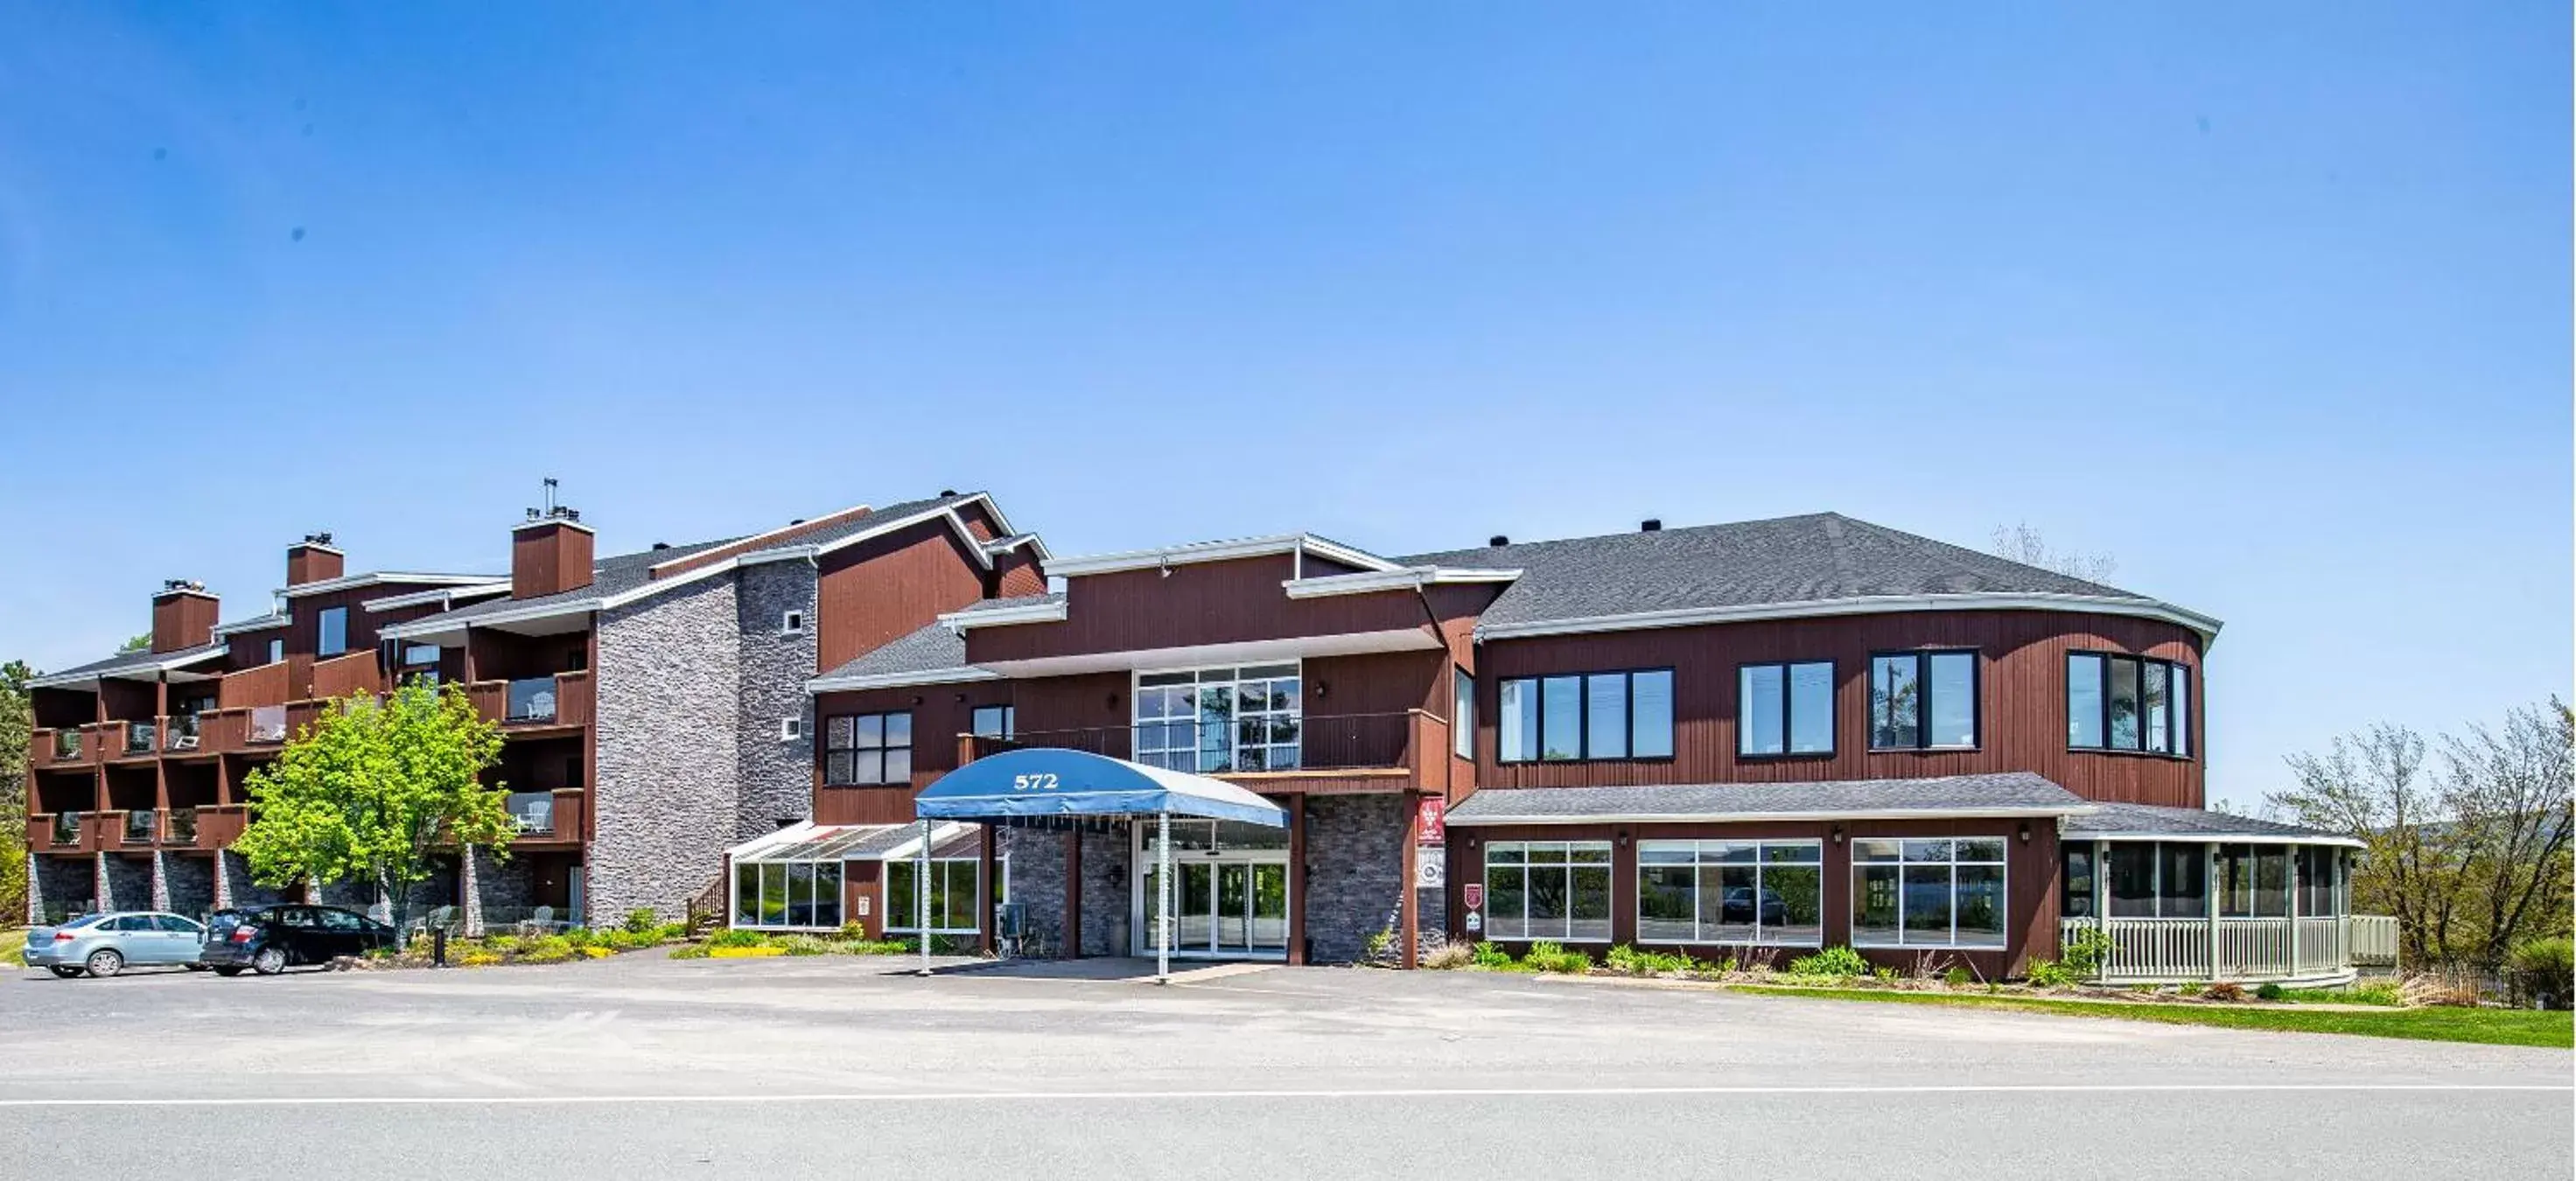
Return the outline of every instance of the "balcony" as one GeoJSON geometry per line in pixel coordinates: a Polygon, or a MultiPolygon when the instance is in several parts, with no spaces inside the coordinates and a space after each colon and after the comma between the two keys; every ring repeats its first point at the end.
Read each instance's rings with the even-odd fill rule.
{"type": "Polygon", "coordinates": [[[122,844],[129,846],[149,846],[153,844],[157,825],[157,813],[151,810],[134,810],[125,813],[121,836],[122,844]]]}
{"type": "Polygon", "coordinates": [[[50,815],[37,814],[30,818],[30,834],[41,834],[41,838],[48,847],[57,850],[78,849],[83,845],[82,812],[64,812],[50,815]]]}
{"type": "Polygon", "coordinates": [[[552,791],[513,792],[505,799],[505,805],[518,827],[521,840],[536,842],[576,842],[582,839],[586,793],[580,789],[559,789],[552,791]]]}
{"type": "Polygon", "coordinates": [[[176,753],[193,752],[199,748],[201,737],[201,724],[198,716],[193,714],[163,719],[163,745],[165,751],[176,753]]]}
{"type": "Polygon", "coordinates": [[[248,711],[247,726],[243,741],[252,746],[271,746],[284,744],[288,736],[288,707],[284,705],[257,706],[248,711]]]}
{"type": "Polygon", "coordinates": [[[588,724],[592,714],[592,684],[587,670],[540,677],[478,682],[468,686],[468,692],[482,716],[511,728],[575,727],[588,724]]]}
{"type": "Polygon", "coordinates": [[[1022,732],[1008,739],[980,736],[962,738],[961,759],[968,761],[1013,749],[1043,747],[1079,750],[1170,769],[1225,778],[1255,786],[1282,780],[1389,781],[1374,790],[1438,790],[1447,787],[1450,765],[1447,721],[1418,710],[1386,713],[1151,723],[1122,726],[1022,732]]]}
{"type": "Polygon", "coordinates": [[[194,808],[173,808],[168,811],[167,820],[163,830],[161,843],[168,846],[189,847],[196,845],[198,832],[197,813],[194,808]]]}
{"type": "Polygon", "coordinates": [[[129,757],[148,755],[155,753],[159,728],[155,721],[130,721],[125,723],[125,733],[122,749],[124,756],[129,757]]]}
{"type": "Polygon", "coordinates": [[[78,767],[87,764],[87,752],[96,748],[85,741],[81,728],[68,727],[57,729],[38,729],[33,732],[29,749],[31,767],[38,770],[78,767]]]}

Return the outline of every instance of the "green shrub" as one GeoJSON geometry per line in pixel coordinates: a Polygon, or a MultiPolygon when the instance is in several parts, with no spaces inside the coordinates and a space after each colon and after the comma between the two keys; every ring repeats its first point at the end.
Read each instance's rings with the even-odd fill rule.
{"type": "Polygon", "coordinates": [[[2566,937],[2533,940],[2516,947],[2507,958],[2505,976],[2514,996],[2522,1001],[2534,1001],[2544,997],[2551,998],[2556,1008],[2567,1008],[2576,992],[2576,944],[2566,937]]]}
{"type": "Polygon", "coordinates": [[[2205,992],[2206,986],[2198,982],[2188,982],[2178,986],[2177,995],[2189,998],[2200,997],[2205,992]]]}
{"type": "Polygon", "coordinates": [[[2060,960],[2077,978],[2088,979],[2098,976],[2115,949],[2115,942],[2105,931],[2097,927],[2086,927],[2078,930],[2074,935],[2061,940],[2060,960]]]}
{"type": "Polygon", "coordinates": [[[716,932],[708,939],[708,946],[715,948],[740,948],[765,946],[769,937],[757,930],[730,928],[716,932]]]}
{"type": "Polygon", "coordinates": [[[1479,942],[1474,946],[1473,959],[1474,966],[1487,969],[1508,969],[1514,965],[1513,957],[1504,949],[1492,942],[1479,942]]]}
{"type": "Polygon", "coordinates": [[[859,938],[840,941],[834,947],[843,954],[864,955],[890,955],[903,954],[913,950],[910,942],[902,940],[872,940],[859,938]]]}
{"type": "Polygon", "coordinates": [[[776,941],[777,945],[783,947],[788,956],[815,956],[831,954],[835,945],[819,937],[808,934],[795,934],[786,936],[776,941]]]}
{"type": "Polygon", "coordinates": [[[845,922],[839,929],[838,938],[844,941],[862,941],[868,939],[868,934],[864,923],[856,921],[845,922]]]}
{"type": "Polygon", "coordinates": [[[2374,1005],[2397,1006],[2403,1004],[2402,990],[2398,981],[2384,978],[2356,983],[2345,990],[2340,999],[2348,1003],[2374,1005]]]}
{"type": "Polygon", "coordinates": [[[1794,975],[1845,978],[1861,976],[1869,972],[1869,965],[1855,950],[1847,946],[1836,946],[1792,960],[1789,971],[1794,975]]]}
{"type": "Polygon", "coordinates": [[[2030,962],[2026,971],[2026,979],[2031,986],[2039,988],[2054,988],[2067,987],[2081,982],[2085,977],[2062,962],[2044,959],[2035,959],[2030,962]]]}
{"type": "Polygon", "coordinates": [[[1570,974],[1583,974],[1590,971],[1593,962],[1587,953],[1567,949],[1553,941],[1534,942],[1524,961],[1538,972],[1570,974]]]}
{"type": "Polygon", "coordinates": [[[1364,958],[1367,962],[1382,963],[1393,960],[1396,937],[1392,928],[1383,928],[1367,937],[1365,947],[1364,958]]]}
{"type": "Polygon", "coordinates": [[[707,943],[691,943],[673,949],[669,954],[670,959],[707,959],[711,949],[707,943]]]}
{"type": "Polygon", "coordinates": [[[1622,945],[1613,947],[1606,955],[1606,964],[1609,970],[1626,974],[1651,976],[1669,973],[1683,973],[1691,971],[1698,966],[1687,954],[1658,952],[1622,945]]]}
{"type": "Polygon", "coordinates": [[[629,910],[625,916],[621,929],[631,935],[643,935],[655,932],[662,926],[657,913],[652,908],[635,908],[629,910]]]}
{"type": "Polygon", "coordinates": [[[482,945],[483,949],[503,957],[516,954],[522,947],[522,937],[510,934],[492,934],[486,936],[482,945]]]}
{"type": "Polygon", "coordinates": [[[529,940],[519,949],[515,958],[518,962],[539,964],[563,962],[572,959],[578,954],[572,942],[564,936],[554,935],[529,940]]]}
{"type": "Polygon", "coordinates": [[[1965,986],[1971,982],[1972,974],[1965,966],[1953,965],[1944,972],[1942,977],[1946,985],[1956,988],[1965,986]]]}
{"type": "Polygon", "coordinates": [[[2265,982],[2254,990],[2254,996],[2261,1001],[2276,1002],[2283,1000],[2286,994],[2282,986],[2275,982],[2265,982]]]}

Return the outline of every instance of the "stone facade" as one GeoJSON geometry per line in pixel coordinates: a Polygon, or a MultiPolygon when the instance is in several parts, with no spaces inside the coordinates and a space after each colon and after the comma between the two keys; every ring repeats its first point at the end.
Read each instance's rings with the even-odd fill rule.
{"type": "Polygon", "coordinates": [[[688,901],[715,880],[741,819],[741,764],[734,723],[741,713],[737,587],[732,576],[719,576],[601,614],[597,632],[594,799],[597,832],[588,852],[588,908],[595,914],[620,915],[647,907],[669,922],[685,918],[688,901]]]}
{"type": "Polygon", "coordinates": [[[1403,889],[1402,845],[1410,816],[1408,796],[1390,795],[1315,796],[1306,801],[1306,861],[1305,932],[1311,963],[1355,962],[1365,958],[1371,936],[1398,928],[1403,889]]]}
{"type": "Polygon", "coordinates": [[[1135,920],[1131,909],[1133,888],[1131,835],[1127,831],[1085,833],[1082,837],[1082,864],[1081,903],[1083,955],[1091,956],[1123,956],[1131,954],[1134,944],[1130,932],[1135,920]]]}
{"type": "Polygon", "coordinates": [[[784,821],[812,818],[815,728],[812,697],[804,686],[817,672],[817,578],[814,566],[805,561],[781,561],[744,567],[737,575],[738,693],[737,732],[741,801],[733,829],[735,842],[781,828],[784,821]],[[797,634],[781,634],[782,617],[789,611],[801,612],[805,627],[797,634]],[[782,718],[798,719],[798,737],[780,738],[782,718]]]}
{"type": "Polygon", "coordinates": [[[173,855],[163,858],[164,887],[166,894],[164,909],[174,913],[193,917],[215,909],[213,858],[207,857],[173,855]]]}
{"type": "Polygon", "coordinates": [[[92,857],[32,854],[29,858],[29,919],[31,925],[39,925],[47,909],[72,913],[96,910],[97,871],[92,857]]]}
{"type": "Polygon", "coordinates": [[[99,904],[102,910],[136,910],[151,908],[153,901],[153,885],[152,862],[150,858],[107,854],[99,854],[100,894],[99,904]]]}
{"type": "Polygon", "coordinates": [[[1065,888],[1064,833],[1033,829],[1003,828],[997,834],[997,855],[1006,857],[1007,895],[1011,904],[1020,907],[1027,930],[1049,948],[1062,948],[1065,888]]]}
{"type": "Polygon", "coordinates": [[[518,921],[531,905],[532,892],[527,868],[523,863],[499,861],[488,850],[478,847],[472,851],[473,867],[470,875],[471,899],[466,920],[470,928],[478,932],[486,921],[497,922],[518,921]]]}
{"type": "Polygon", "coordinates": [[[274,905],[305,901],[303,886],[291,886],[281,889],[262,886],[254,880],[246,860],[236,853],[227,851],[217,854],[223,861],[222,871],[231,908],[255,909],[274,905]]]}

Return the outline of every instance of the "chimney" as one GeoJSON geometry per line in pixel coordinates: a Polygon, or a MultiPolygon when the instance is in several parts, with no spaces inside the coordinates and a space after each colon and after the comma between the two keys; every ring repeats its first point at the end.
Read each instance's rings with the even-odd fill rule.
{"type": "Polygon", "coordinates": [[[328,532],[307,533],[300,542],[290,546],[287,552],[287,585],[291,587],[338,578],[344,574],[344,553],[333,545],[333,535],[328,532]]]}
{"type": "Polygon", "coordinates": [[[1488,546],[1498,548],[1508,546],[1510,542],[1509,537],[1498,534],[1489,537],[1488,546]]]}
{"type": "Polygon", "coordinates": [[[1662,531],[1662,521],[1658,518],[1647,518],[1640,522],[1640,531],[1649,533],[1662,531]]]}
{"type": "Polygon", "coordinates": [[[218,617],[219,599],[207,592],[200,582],[174,579],[165,582],[164,590],[154,596],[150,650],[157,655],[201,646],[211,642],[218,617]]]}
{"type": "Polygon", "coordinates": [[[554,594],[591,585],[593,574],[594,541],[592,529],[580,523],[578,511],[564,506],[545,510],[529,509],[528,519],[514,528],[512,540],[512,598],[524,599],[554,594]]]}

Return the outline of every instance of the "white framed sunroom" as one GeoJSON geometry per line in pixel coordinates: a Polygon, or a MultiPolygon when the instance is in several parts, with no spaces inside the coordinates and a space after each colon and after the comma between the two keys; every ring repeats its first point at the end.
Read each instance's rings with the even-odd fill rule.
{"type": "Polygon", "coordinates": [[[2097,980],[2112,984],[2158,984],[2221,981],[2331,985],[2351,982],[2363,966],[2382,961],[2381,944],[2392,945],[2389,919],[2351,914],[2349,884],[2352,853],[2359,841],[2268,824],[2241,832],[2068,832],[2062,842],[2061,949],[2098,930],[2109,938],[2097,980]]]}

